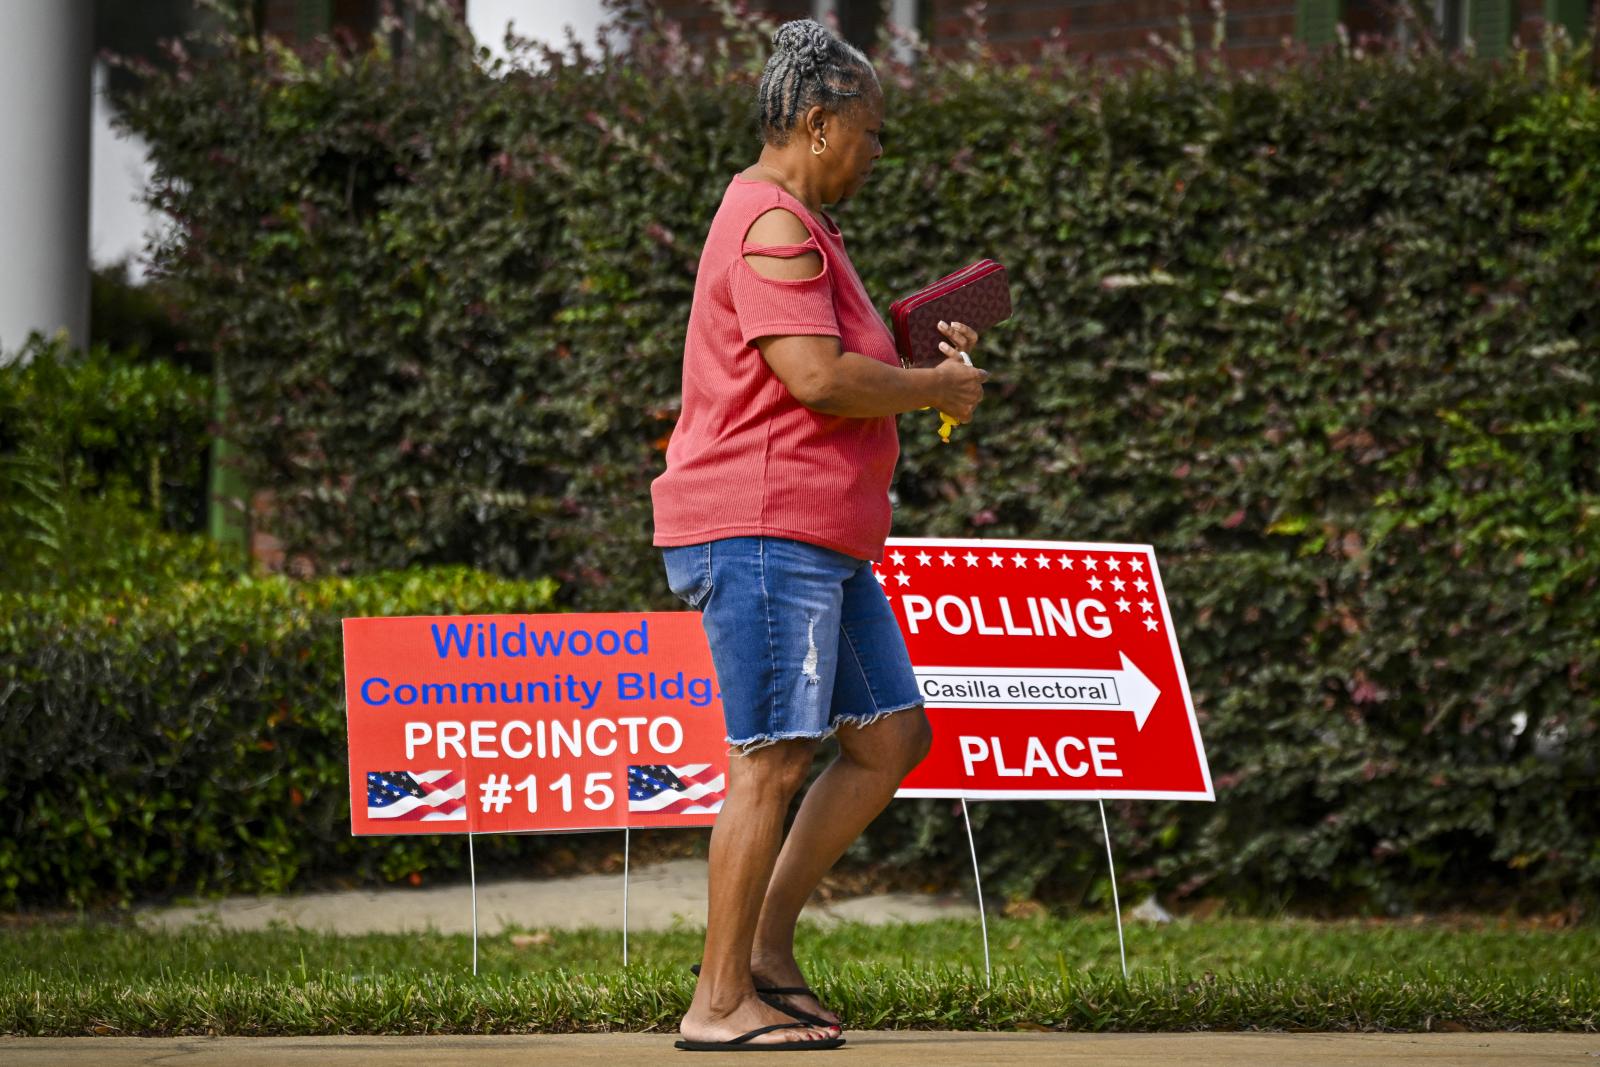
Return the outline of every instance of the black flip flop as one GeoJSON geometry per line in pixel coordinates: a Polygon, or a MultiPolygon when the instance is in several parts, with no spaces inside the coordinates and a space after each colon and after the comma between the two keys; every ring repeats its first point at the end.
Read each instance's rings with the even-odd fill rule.
{"type": "Polygon", "coordinates": [[[688,1051],[801,1051],[835,1049],[846,1043],[843,1037],[818,1039],[805,1041],[748,1044],[751,1039],[766,1033],[788,1028],[810,1028],[809,1024],[801,1022],[768,1025],[752,1030],[729,1041],[700,1041],[681,1039],[674,1043],[675,1048],[688,1051]]]}
{"type": "Polygon", "coordinates": [[[798,995],[807,995],[819,1000],[812,991],[805,987],[758,987],[756,991],[758,996],[763,1002],[776,1009],[814,1026],[830,1029],[843,1029],[842,1023],[830,1021],[802,1009],[790,1006],[779,998],[783,996],[798,995]]]}
{"type": "MultiPolygon", "coordinates": [[[[755,991],[762,1001],[770,1006],[810,1025],[827,1029],[843,1029],[842,1022],[831,1021],[801,1009],[793,1007],[781,1001],[778,997],[802,995],[811,997],[821,1003],[820,998],[809,988],[803,987],[756,987],[755,991]]],[[[700,972],[700,964],[691,965],[691,972],[698,976],[700,972]]]]}

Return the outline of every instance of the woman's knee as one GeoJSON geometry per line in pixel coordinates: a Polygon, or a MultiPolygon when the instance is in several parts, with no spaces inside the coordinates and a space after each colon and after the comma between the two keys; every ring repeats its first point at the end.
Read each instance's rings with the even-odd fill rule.
{"type": "Polygon", "coordinates": [[[838,734],[843,755],[858,764],[882,770],[902,778],[927,756],[933,740],[931,726],[922,707],[918,706],[890,714],[867,726],[841,729],[838,734]]]}
{"type": "Polygon", "coordinates": [[[933,737],[931,725],[923,709],[919,707],[905,713],[912,716],[911,736],[908,740],[908,753],[910,761],[907,767],[907,773],[926,758],[931,749],[933,737]]]}
{"type": "Polygon", "coordinates": [[[730,758],[730,770],[733,780],[746,789],[770,794],[786,802],[795,794],[804,783],[812,764],[815,742],[804,739],[796,739],[775,742],[730,758]]]}
{"type": "Polygon", "coordinates": [[[904,773],[908,773],[924,760],[931,749],[932,741],[931,725],[921,706],[899,713],[907,718],[905,743],[903,754],[906,760],[904,773]]]}

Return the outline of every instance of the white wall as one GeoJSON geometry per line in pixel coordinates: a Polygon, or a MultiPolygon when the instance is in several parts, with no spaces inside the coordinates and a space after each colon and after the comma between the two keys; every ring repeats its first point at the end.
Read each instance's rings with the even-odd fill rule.
{"type": "Polygon", "coordinates": [[[104,95],[108,71],[103,61],[94,61],[91,135],[90,232],[90,258],[95,267],[105,267],[119,260],[128,259],[130,280],[136,283],[145,277],[145,265],[140,256],[148,232],[154,235],[164,222],[150,215],[136,201],[154,171],[145,142],[136,136],[122,136],[111,127],[112,109],[104,95]]]}
{"type": "Polygon", "coordinates": [[[557,47],[564,47],[566,42],[565,27],[570,26],[586,48],[596,42],[596,30],[608,17],[601,0],[467,0],[467,19],[469,28],[480,45],[488,47],[496,57],[507,58],[503,42],[508,21],[516,35],[542,41],[557,47]]]}

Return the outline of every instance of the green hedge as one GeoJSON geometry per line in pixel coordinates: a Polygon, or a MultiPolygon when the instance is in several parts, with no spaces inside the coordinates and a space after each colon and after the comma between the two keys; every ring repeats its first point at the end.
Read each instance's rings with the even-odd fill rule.
{"type": "MultiPolygon", "coordinates": [[[[353,616],[532,612],[549,608],[554,583],[503,580],[462,568],[437,568],[359,578],[296,582],[278,577],[180,583],[153,597],[46,593],[0,597],[0,798],[10,831],[0,837],[0,908],[27,902],[87,904],[174,893],[275,891],[334,875],[369,881],[464,867],[464,851],[450,838],[351,838],[340,619],[353,616]]],[[[514,849],[518,838],[486,841],[487,859],[514,849]]]]}
{"type": "Polygon", "coordinates": [[[61,334],[48,340],[35,332],[17,352],[0,353],[0,592],[66,587],[130,591],[164,583],[172,573],[193,577],[221,570],[221,558],[209,545],[180,535],[202,525],[211,386],[204,376],[167,361],[99,344],[74,352],[61,334]]]}
{"type": "MultiPolygon", "coordinates": [[[[1187,52],[1122,79],[1103,79],[1058,56],[1011,68],[989,62],[979,39],[967,58],[887,65],[889,151],[858,201],[836,209],[864,282],[881,303],[982,254],[1010,267],[1017,315],[981,345],[993,381],[977,422],[941,449],[926,418],[903,419],[896,532],[1153,542],[1160,555],[1221,797],[1214,805],[1116,804],[1114,829],[1130,880],[1174,893],[1227,892],[1268,904],[1333,894],[1375,907],[1481,900],[1512,889],[1546,901],[1594,891],[1600,871],[1596,764],[1600,475],[1596,475],[1600,101],[1578,58],[1557,50],[1537,72],[1423,52],[1331,53],[1284,69],[1233,74],[1187,52]]],[[[562,581],[562,603],[586,609],[672,607],[650,545],[649,486],[676,413],[681,347],[700,243],[725,183],[758,152],[748,113],[758,68],[717,49],[692,51],[646,26],[626,50],[548,56],[549,69],[485,72],[462,41],[448,37],[399,59],[377,50],[302,58],[246,35],[149,83],[127,115],[159,164],[152,194],[181,224],[158,258],[193,305],[191,322],[228,365],[239,417],[228,429],[282,505],[279,535],[337,573],[445,561],[562,581]]],[[[1104,899],[1095,812],[1085,805],[979,805],[980,847],[1009,893],[1104,899]]],[[[964,844],[945,804],[896,804],[857,852],[954,876],[964,844]]]]}

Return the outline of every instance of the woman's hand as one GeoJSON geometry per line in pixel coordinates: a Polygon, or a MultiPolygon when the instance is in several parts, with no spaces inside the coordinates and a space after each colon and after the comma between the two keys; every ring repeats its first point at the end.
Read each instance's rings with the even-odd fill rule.
{"type": "Polygon", "coordinates": [[[978,333],[964,324],[941,322],[937,325],[950,341],[940,342],[940,349],[948,356],[944,362],[933,369],[935,377],[935,407],[962,424],[968,423],[976,406],[982,399],[982,383],[990,377],[987,371],[972,366],[960,358],[963,352],[970,356],[978,340],[978,333]]]}
{"type": "Polygon", "coordinates": [[[939,331],[948,339],[940,342],[940,348],[946,355],[959,358],[958,353],[964,351],[970,357],[974,356],[979,336],[977,332],[970,327],[958,322],[954,323],[941,320],[938,324],[939,331]]]}

